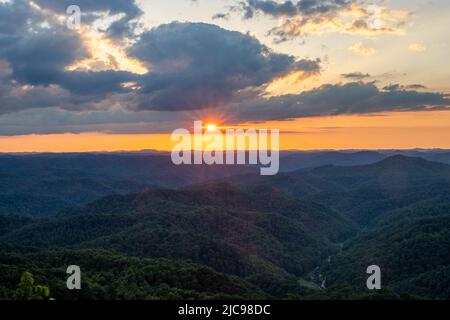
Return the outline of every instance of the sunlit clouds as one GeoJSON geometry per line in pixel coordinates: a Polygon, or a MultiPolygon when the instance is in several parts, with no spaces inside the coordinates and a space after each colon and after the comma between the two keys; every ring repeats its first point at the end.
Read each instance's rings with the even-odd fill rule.
{"type": "Polygon", "coordinates": [[[253,18],[256,14],[264,14],[278,19],[278,25],[270,30],[269,34],[273,36],[276,41],[281,42],[295,38],[327,33],[341,33],[357,35],[375,36],[381,34],[388,34],[401,35],[405,34],[405,26],[413,14],[408,10],[394,10],[385,6],[375,5],[353,1],[328,1],[324,3],[320,1],[312,1],[305,3],[301,1],[277,3],[270,1],[258,0],[242,2],[242,9],[247,19],[253,18]]]}
{"type": "Polygon", "coordinates": [[[84,44],[89,52],[89,57],[83,58],[66,67],[66,70],[71,71],[77,70],[86,71],[105,71],[109,70],[120,71],[125,71],[141,75],[149,72],[148,68],[138,60],[128,56],[124,50],[110,39],[100,34],[83,29],[80,33],[84,44]]]}
{"type": "Polygon", "coordinates": [[[317,84],[312,81],[308,81],[308,79],[319,79],[319,71],[314,72],[298,71],[294,71],[285,76],[280,77],[271,82],[265,89],[265,97],[278,96],[298,93],[306,89],[313,89],[311,88],[317,84]]]}
{"type": "Polygon", "coordinates": [[[108,0],[80,1],[81,25],[74,29],[67,26],[67,6],[76,5],[77,1],[28,0],[0,1],[0,136],[4,136],[0,150],[48,150],[103,150],[170,149],[166,134],[201,119],[209,130],[260,124],[265,128],[279,128],[283,132],[281,148],[348,148],[371,147],[443,146],[450,129],[442,122],[449,120],[450,96],[450,68],[447,62],[450,51],[447,30],[450,2],[441,0],[431,3],[423,1],[310,0],[306,1],[230,0],[189,1],[185,0],[162,1],[108,0]]]}
{"type": "Polygon", "coordinates": [[[422,53],[426,51],[427,49],[424,45],[417,43],[413,43],[408,46],[409,51],[410,51],[418,53],[422,53]]]}
{"type": "Polygon", "coordinates": [[[360,42],[359,42],[349,47],[349,49],[350,51],[356,54],[363,56],[371,56],[377,53],[376,49],[369,47],[367,47],[364,43],[360,42]]]}

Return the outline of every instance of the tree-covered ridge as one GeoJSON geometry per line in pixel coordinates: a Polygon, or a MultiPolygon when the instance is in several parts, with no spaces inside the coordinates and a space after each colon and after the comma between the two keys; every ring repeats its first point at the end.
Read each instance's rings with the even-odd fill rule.
{"type": "MultiPolygon", "coordinates": [[[[204,183],[175,190],[156,188],[128,195],[111,195],[86,205],[62,210],[58,215],[44,218],[33,218],[14,215],[0,215],[0,248],[5,248],[4,265],[11,270],[4,290],[16,289],[21,273],[32,272],[39,284],[48,285],[57,298],[69,299],[82,297],[66,296],[65,283],[57,282],[66,277],[60,266],[62,260],[66,265],[77,264],[63,258],[80,256],[92,262],[98,254],[106,257],[101,261],[167,261],[157,268],[166,269],[172,264],[183,270],[186,264],[204,268],[248,287],[248,294],[280,299],[413,299],[418,298],[449,299],[450,205],[450,166],[414,158],[396,156],[371,165],[348,167],[328,166],[269,177],[247,175],[228,178],[219,182],[204,183]],[[371,292],[366,289],[367,267],[374,264],[381,266],[383,291],[371,292]],[[35,260],[47,261],[47,265],[33,264],[35,260]],[[49,272],[59,275],[47,279],[49,272]]],[[[106,282],[97,282],[91,287],[114,295],[96,295],[96,291],[88,291],[83,299],[148,298],[143,292],[152,292],[151,298],[169,298],[166,291],[158,291],[151,285],[145,287],[139,296],[124,296],[127,281],[136,293],[135,278],[125,278],[120,294],[106,282]]],[[[211,298],[209,283],[203,283],[203,290],[170,285],[170,278],[176,278],[175,269],[164,282],[172,289],[189,291],[182,298],[211,298]]],[[[211,290],[215,293],[230,296],[229,290],[211,290]]],[[[102,270],[94,268],[92,272],[102,279],[102,270]]]]}
{"type": "MultiPolygon", "coordinates": [[[[93,203],[85,208],[68,211],[58,216],[44,219],[33,219],[1,236],[0,242],[16,245],[23,245],[44,248],[96,248],[111,250],[138,257],[190,260],[211,267],[220,272],[242,277],[270,294],[283,296],[287,293],[300,291],[296,278],[312,269],[328,256],[337,250],[336,241],[340,241],[354,232],[352,224],[338,214],[319,205],[295,200],[273,189],[261,188],[243,191],[221,184],[211,184],[206,186],[179,190],[155,190],[128,196],[111,196],[93,203]]],[[[11,217],[0,217],[0,221],[11,217]]]]}
{"type": "Polygon", "coordinates": [[[87,250],[65,250],[45,251],[11,247],[0,250],[0,264],[2,271],[0,278],[0,299],[21,299],[25,297],[17,296],[21,291],[17,289],[19,277],[26,270],[34,275],[36,282],[47,284],[51,289],[51,296],[59,300],[85,299],[94,300],[133,300],[156,299],[266,299],[270,297],[259,289],[245,281],[236,277],[225,275],[217,272],[210,268],[192,263],[165,259],[141,259],[115,254],[107,251],[87,250]],[[82,270],[82,290],[67,290],[66,283],[67,276],[66,271],[67,266],[74,263],[78,263],[82,270]]]}
{"type": "Polygon", "coordinates": [[[416,299],[417,297],[397,293],[391,290],[384,290],[372,292],[348,286],[335,287],[325,290],[298,289],[281,296],[272,296],[239,277],[226,275],[204,266],[184,261],[164,259],[145,259],[125,256],[102,250],[57,250],[43,251],[30,248],[5,246],[0,251],[0,265],[4,271],[0,277],[0,300],[157,300],[234,300],[301,299],[305,300],[338,299],[416,299]],[[79,261],[82,268],[82,290],[71,291],[67,289],[65,280],[67,276],[64,268],[74,261],[79,261]],[[35,285],[36,281],[46,285],[35,285]]]}
{"type": "Polygon", "coordinates": [[[435,198],[448,196],[450,188],[450,165],[427,161],[420,158],[412,158],[401,156],[394,156],[372,165],[368,165],[349,167],[327,166],[288,173],[283,173],[273,177],[262,177],[251,175],[230,178],[226,180],[237,186],[266,185],[284,191],[295,198],[319,203],[335,210],[363,227],[370,223],[387,212],[427,200],[439,203],[435,198]]]}
{"type": "Polygon", "coordinates": [[[181,168],[172,164],[169,156],[140,154],[49,154],[21,156],[0,154],[0,214],[16,214],[34,216],[44,216],[53,215],[65,208],[83,205],[112,194],[127,194],[155,187],[178,187],[236,174],[256,172],[253,168],[239,166],[227,167],[191,166],[181,168]]]}
{"type": "MultiPolygon", "coordinates": [[[[258,172],[257,168],[244,166],[174,166],[167,154],[144,153],[80,154],[44,154],[16,155],[0,154],[0,214],[17,214],[33,216],[42,216],[53,215],[65,208],[83,205],[112,194],[126,194],[139,192],[148,188],[176,188],[227,177],[258,172]]],[[[284,175],[280,175],[282,184],[285,179],[301,179],[304,174],[290,173],[296,170],[321,167],[325,165],[342,166],[370,165],[387,158],[392,154],[402,154],[450,164],[450,153],[429,151],[413,151],[359,152],[281,152],[281,172],[290,172],[284,175]]],[[[322,176],[308,184],[307,188],[311,187],[310,192],[314,190],[317,182],[322,190],[322,176]]],[[[247,180],[239,178],[240,182],[253,181],[254,176],[247,180]]],[[[300,188],[296,192],[305,193],[308,189],[300,188]]],[[[352,168],[349,175],[353,175],[352,168]]]]}
{"type": "Polygon", "coordinates": [[[356,237],[349,238],[343,245],[343,249],[336,255],[332,255],[329,260],[322,263],[321,270],[328,286],[334,288],[334,292],[339,292],[339,288],[354,288],[354,292],[366,290],[367,267],[371,265],[381,266],[383,278],[383,287],[394,291],[401,295],[407,294],[428,298],[437,298],[450,299],[449,289],[450,245],[450,166],[421,159],[396,156],[372,165],[351,167],[343,167],[329,166],[266,178],[256,177],[227,179],[235,184],[246,187],[253,184],[261,184],[282,190],[297,198],[321,203],[333,208],[359,225],[360,231],[356,237]]]}
{"type": "Polygon", "coordinates": [[[360,276],[367,265],[378,264],[383,270],[383,282],[391,288],[403,292],[410,292],[423,297],[446,299],[450,299],[450,202],[448,197],[446,202],[439,202],[433,206],[419,205],[411,206],[405,209],[394,211],[376,223],[374,227],[368,229],[344,246],[342,252],[335,257],[330,265],[326,266],[325,270],[330,283],[336,285],[350,285],[362,287],[363,280],[360,276]]]}

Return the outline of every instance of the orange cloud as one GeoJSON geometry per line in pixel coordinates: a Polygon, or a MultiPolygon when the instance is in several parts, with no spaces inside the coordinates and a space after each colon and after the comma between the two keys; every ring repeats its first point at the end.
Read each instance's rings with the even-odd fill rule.
{"type": "Polygon", "coordinates": [[[98,33],[81,28],[79,32],[84,45],[89,52],[89,57],[77,61],[71,65],[66,67],[67,71],[81,70],[92,71],[106,71],[110,70],[117,71],[125,71],[141,75],[149,72],[148,68],[138,60],[128,56],[123,48],[117,45],[110,39],[105,36],[98,33]]]}
{"type": "Polygon", "coordinates": [[[280,41],[286,40],[292,38],[305,36],[310,34],[339,33],[355,34],[371,36],[381,34],[390,34],[401,35],[405,34],[405,24],[412,15],[411,11],[399,10],[392,10],[386,7],[372,5],[352,4],[351,6],[343,7],[339,10],[324,14],[320,13],[313,15],[309,15],[299,14],[295,16],[283,16],[279,17],[280,24],[269,32],[280,41]]]}
{"type": "Polygon", "coordinates": [[[426,51],[427,49],[424,45],[416,43],[413,43],[409,45],[408,50],[414,52],[421,53],[426,51]]]}
{"type": "Polygon", "coordinates": [[[370,56],[376,54],[377,51],[373,48],[368,47],[363,44],[362,42],[359,42],[354,45],[350,47],[349,46],[349,50],[356,54],[364,56],[370,56]]]}

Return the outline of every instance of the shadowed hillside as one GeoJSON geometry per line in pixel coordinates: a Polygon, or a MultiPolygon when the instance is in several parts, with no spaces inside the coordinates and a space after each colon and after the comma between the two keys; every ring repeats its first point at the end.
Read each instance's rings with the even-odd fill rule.
{"type": "MultiPolygon", "coordinates": [[[[128,196],[111,196],[93,203],[84,208],[72,210],[53,218],[25,220],[1,236],[0,241],[9,244],[51,248],[71,247],[108,249],[139,257],[186,259],[207,265],[221,272],[240,276],[274,295],[296,289],[295,275],[299,276],[310,271],[329,255],[336,251],[335,243],[349,237],[354,231],[352,224],[335,212],[313,203],[295,200],[273,189],[258,188],[243,192],[226,185],[211,184],[201,188],[189,188],[178,191],[168,190],[156,190],[128,196]]],[[[18,217],[0,217],[1,225],[9,225],[18,217]]]]}
{"type": "MultiPolygon", "coordinates": [[[[11,288],[13,279],[29,269],[58,290],[55,278],[44,276],[56,261],[35,265],[30,262],[38,256],[45,262],[48,257],[82,255],[88,263],[99,254],[107,261],[119,259],[141,264],[156,263],[159,268],[209,268],[212,277],[221,276],[227,289],[192,289],[186,284],[172,283],[166,279],[170,289],[162,290],[147,282],[138,297],[149,291],[159,297],[167,297],[168,292],[182,296],[209,298],[217,294],[244,296],[348,299],[365,298],[449,298],[448,287],[449,269],[450,165],[397,155],[370,165],[347,167],[329,165],[266,177],[250,174],[221,178],[219,182],[203,182],[179,189],[151,188],[141,192],[124,195],[111,195],[92,202],[60,210],[58,214],[46,217],[28,217],[16,214],[0,215],[0,248],[4,248],[2,265],[7,269],[5,293],[11,288]],[[372,295],[366,291],[366,267],[379,264],[383,273],[383,291],[372,295]],[[231,287],[227,279],[236,279],[238,288],[231,287]],[[91,253],[86,256],[86,250],[102,250],[91,253]],[[162,263],[153,259],[170,259],[162,263]]],[[[98,279],[103,273],[94,267],[92,288],[99,286],[100,294],[90,290],[85,297],[125,296],[125,287],[118,291],[98,279]]],[[[133,279],[133,288],[141,288],[133,279]]],[[[61,298],[71,298],[60,291],[61,298]]],[[[126,292],[128,298],[136,297],[126,292]]]]}

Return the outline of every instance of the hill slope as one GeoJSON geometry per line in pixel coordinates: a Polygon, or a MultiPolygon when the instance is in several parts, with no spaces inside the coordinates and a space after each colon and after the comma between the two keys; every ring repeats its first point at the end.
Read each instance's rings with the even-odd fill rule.
{"type": "Polygon", "coordinates": [[[432,298],[450,299],[450,196],[441,202],[432,204],[426,203],[416,204],[403,209],[390,212],[383,219],[379,219],[375,225],[361,234],[346,245],[340,254],[335,257],[330,265],[326,266],[325,271],[330,285],[339,286],[350,284],[359,288],[365,282],[362,277],[367,266],[375,264],[381,267],[384,285],[399,291],[413,293],[420,296],[432,298]]]}
{"type": "Polygon", "coordinates": [[[33,216],[43,216],[55,214],[63,208],[86,204],[112,194],[129,194],[156,187],[167,187],[174,188],[238,174],[256,172],[255,168],[243,166],[188,166],[178,167],[172,164],[170,157],[161,155],[71,154],[66,155],[62,154],[48,155],[44,154],[24,156],[0,155],[0,214],[19,214],[33,216]]]}
{"type": "Polygon", "coordinates": [[[75,248],[99,248],[118,251],[129,255],[154,258],[168,258],[189,260],[209,266],[220,272],[236,275],[258,285],[268,292],[276,294],[289,291],[297,286],[295,277],[310,271],[321,261],[335,251],[337,247],[334,243],[350,236],[354,231],[352,224],[338,214],[319,205],[295,200],[276,190],[265,188],[257,188],[244,192],[223,184],[213,184],[198,188],[190,188],[177,191],[171,190],[155,190],[128,196],[112,196],[93,203],[84,208],[72,210],[53,218],[31,220],[0,236],[0,243],[48,248],[70,247],[75,248]]]}
{"type": "Polygon", "coordinates": [[[51,296],[59,300],[129,300],[162,299],[264,299],[270,297],[254,286],[238,278],[221,274],[207,267],[191,263],[164,259],[139,259],[120,255],[104,251],[92,250],[76,250],[38,251],[25,248],[11,247],[0,248],[0,300],[7,298],[17,286],[21,272],[29,271],[36,277],[36,283],[49,286],[51,290],[51,296]],[[66,268],[73,264],[81,266],[82,272],[82,290],[69,291],[66,287],[65,279],[67,279],[66,268]]]}
{"type": "Polygon", "coordinates": [[[269,186],[283,191],[296,198],[319,203],[336,210],[345,216],[363,226],[369,224],[380,215],[390,210],[408,206],[412,203],[441,197],[447,195],[450,189],[450,166],[445,164],[427,161],[420,158],[411,158],[403,156],[393,156],[375,164],[362,166],[344,167],[328,166],[298,171],[291,173],[284,173],[274,177],[262,177],[254,175],[249,175],[238,177],[232,177],[226,180],[231,183],[245,188],[254,184],[269,186]]]}

